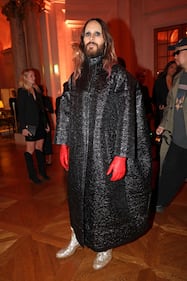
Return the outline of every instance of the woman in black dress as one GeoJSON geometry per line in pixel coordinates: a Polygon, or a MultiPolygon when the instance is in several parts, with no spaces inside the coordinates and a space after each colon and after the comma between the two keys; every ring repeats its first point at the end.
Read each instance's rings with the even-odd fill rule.
{"type": "Polygon", "coordinates": [[[27,69],[22,72],[19,83],[18,96],[17,101],[20,131],[25,138],[26,144],[26,149],[24,154],[29,177],[34,183],[40,183],[41,181],[38,177],[36,171],[34,167],[33,156],[34,152],[36,153],[36,157],[38,165],[39,173],[45,180],[50,178],[46,175],[45,166],[45,159],[43,153],[43,145],[45,136],[49,129],[45,115],[45,111],[39,87],[35,83],[35,77],[34,70],[30,69],[27,69]]]}

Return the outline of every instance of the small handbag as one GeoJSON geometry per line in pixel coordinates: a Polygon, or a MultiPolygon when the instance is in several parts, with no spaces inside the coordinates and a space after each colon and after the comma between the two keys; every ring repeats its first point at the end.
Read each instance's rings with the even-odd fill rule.
{"type": "Polygon", "coordinates": [[[36,131],[37,127],[34,125],[26,125],[26,129],[33,135],[31,136],[35,136],[36,135],[36,131]]]}

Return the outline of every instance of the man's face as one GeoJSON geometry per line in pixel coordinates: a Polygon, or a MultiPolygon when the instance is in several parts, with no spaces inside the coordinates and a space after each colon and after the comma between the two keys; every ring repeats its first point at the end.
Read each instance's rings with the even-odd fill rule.
{"type": "Polygon", "coordinates": [[[102,54],[103,54],[104,46],[105,41],[102,33],[102,29],[100,25],[97,21],[94,20],[90,22],[86,25],[84,37],[83,39],[84,43],[84,47],[85,53],[88,57],[96,57],[102,54]]]}
{"type": "Polygon", "coordinates": [[[175,60],[177,64],[178,65],[185,69],[187,72],[187,44],[186,46],[178,47],[176,49],[174,53],[175,60]]]}

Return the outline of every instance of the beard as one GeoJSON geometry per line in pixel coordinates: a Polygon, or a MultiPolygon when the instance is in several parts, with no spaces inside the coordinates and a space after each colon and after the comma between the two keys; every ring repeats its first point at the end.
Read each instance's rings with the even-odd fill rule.
{"type": "Polygon", "coordinates": [[[99,46],[97,43],[93,42],[89,42],[85,47],[85,53],[87,57],[92,58],[99,57],[97,56],[103,55],[104,51],[104,42],[103,44],[99,46]]]}

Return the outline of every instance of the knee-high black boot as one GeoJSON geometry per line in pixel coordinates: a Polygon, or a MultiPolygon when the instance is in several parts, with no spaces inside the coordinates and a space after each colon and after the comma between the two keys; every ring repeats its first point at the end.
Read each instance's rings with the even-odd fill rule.
{"type": "Polygon", "coordinates": [[[47,180],[50,179],[47,175],[46,173],[45,164],[45,158],[43,152],[37,149],[35,150],[36,154],[36,160],[37,158],[39,172],[42,177],[47,180]]]}
{"type": "Polygon", "coordinates": [[[33,182],[39,184],[37,183],[41,183],[41,180],[37,177],[36,172],[34,166],[32,154],[28,153],[30,152],[25,152],[24,155],[26,163],[28,173],[29,177],[33,182]]]}

